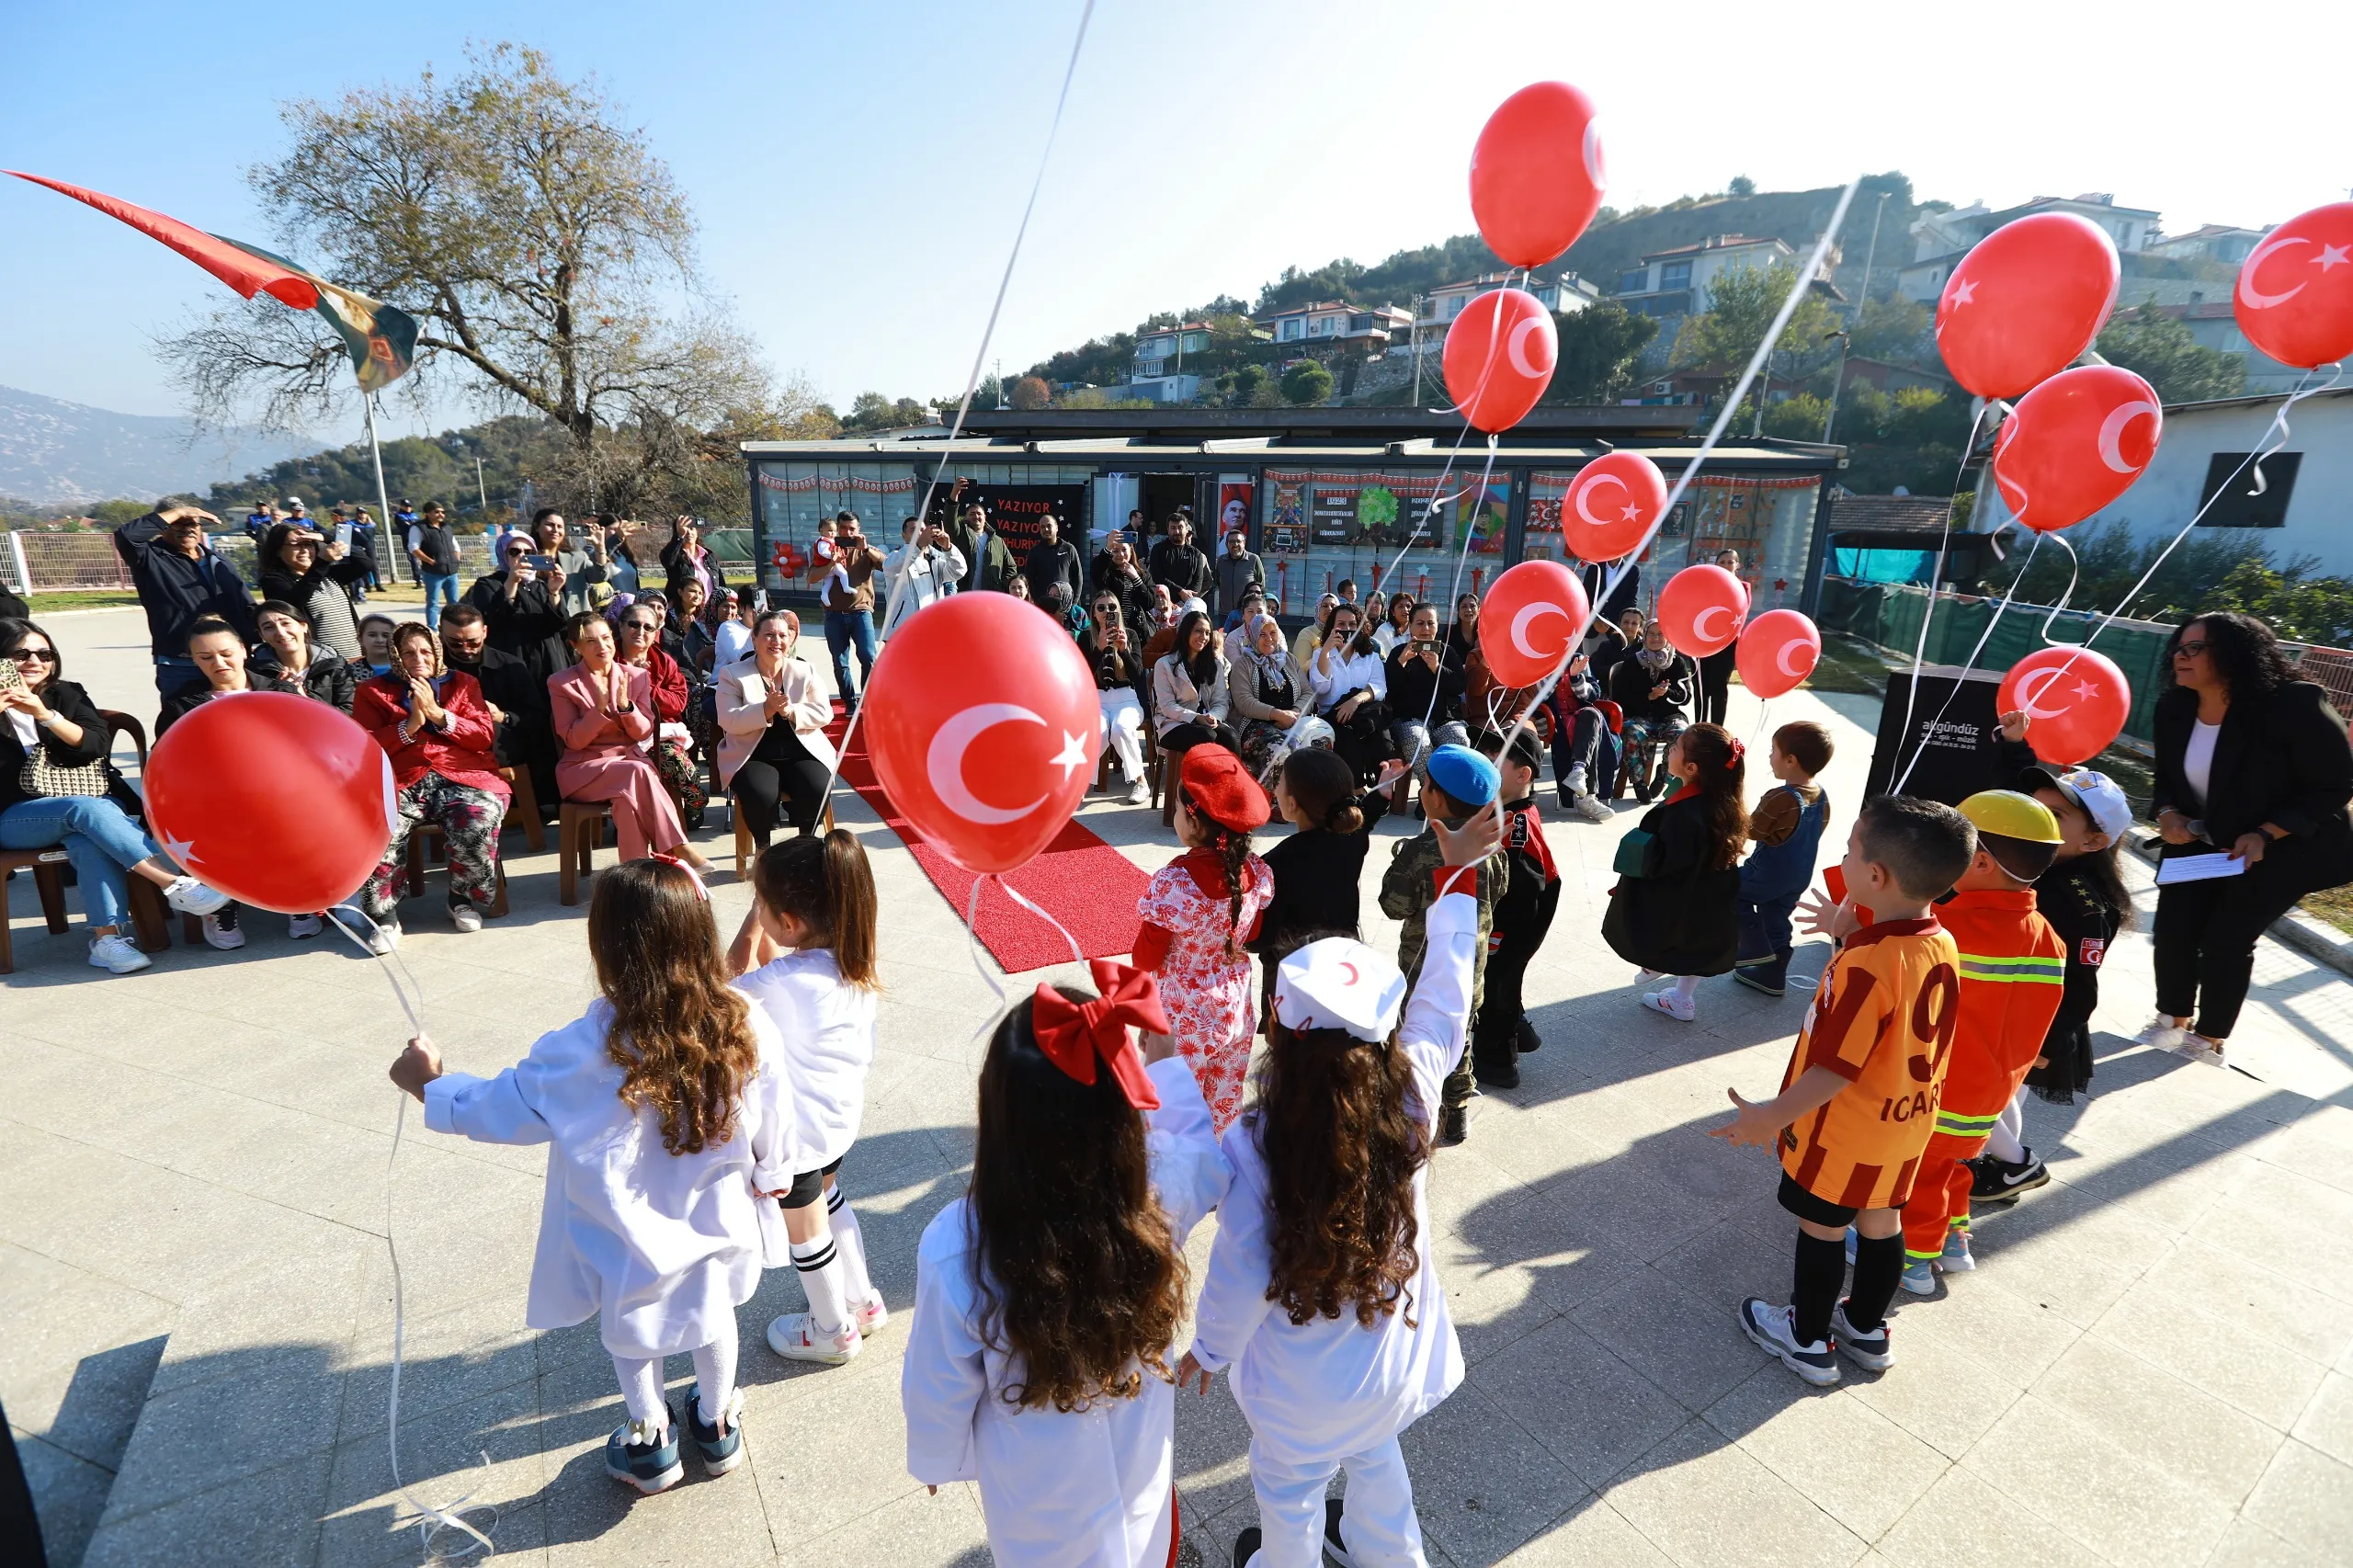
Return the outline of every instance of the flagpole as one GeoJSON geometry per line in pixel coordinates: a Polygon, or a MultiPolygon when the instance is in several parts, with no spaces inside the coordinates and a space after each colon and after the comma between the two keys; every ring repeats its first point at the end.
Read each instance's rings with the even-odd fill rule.
{"type": "MultiPolygon", "coordinates": [[[[363,392],[375,479],[380,503],[379,520],[380,535],[388,549],[394,548],[395,526],[390,510],[381,461],[375,414],[375,398],[373,392],[363,392]]],[[[379,562],[379,572],[389,581],[398,581],[396,565],[401,554],[395,554],[391,564],[379,562]]],[[[397,551],[404,555],[407,550],[404,529],[397,544],[397,551]]]]}

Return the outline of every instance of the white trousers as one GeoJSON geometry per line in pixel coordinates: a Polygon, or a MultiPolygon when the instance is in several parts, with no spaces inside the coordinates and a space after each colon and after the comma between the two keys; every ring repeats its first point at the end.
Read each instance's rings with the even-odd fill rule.
{"type": "MultiPolygon", "coordinates": [[[[699,1416],[709,1425],[723,1408],[736,1381],[738,1344],[732,1313],[720,1338],[689,1352],[699,1387],[699,1416]]],[[[612,1359],[629,1415],[635,1420],[668,1425],[664,1358],[632,1358],[613,1355],[612,1359]]]]}
{"type": "Polygon", "coordinates": [[[1322,1564],[1326,1489],[1333,1474],[1344,1469],[1348,1476],[1341,1533],[1352,1559],[1365,1568],[1427,1568],[1408,1471],[1398,1440],[1393,1437],[1374,1449],[1334,1464],[1297,1467],[1271,1460],[1253,1442],[1250,1457],[1252,1482],[1257,1498],[1263,1540],[1250,1568],[1318,1568],[1322,1564]]]}
{"type": "Polygon", "coordinates": [[[1114,690],[1098,690],[1098,702],[1105,743],[1118,755],[1123,778],[1131,784],[1145,779],[1142,743],[1142,711],[1139,699],[1131,687],[1114,690]]]}
{"type": "Polygon", "coordinates": [[[2023,1104],[2028,1091],[2022,1086],[2003,1111],[1998,1121],[1989,1133],[1986,1147],[1987,1153],[2006,1163],[2018,1164],[2025,1160],[2025,1146],[2023,1142],[2023,1104]]]}

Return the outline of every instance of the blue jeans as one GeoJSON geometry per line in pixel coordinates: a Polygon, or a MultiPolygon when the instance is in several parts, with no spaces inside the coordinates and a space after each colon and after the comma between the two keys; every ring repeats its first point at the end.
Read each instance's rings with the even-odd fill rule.
{"type": "Polygon", "coordinates": [[[0,812],[0,848],[36,849],[64,846],[83,893],[87,924],[92,927],[122,926],[130,919],[125,870],[156,854],[156,848],[134,821],[112,800],[101,797],[48,797],[22,801],[0,812]]]}
{"type": "Polygon", "coordinates": [[[458,576],[456,573],[440,573],[422,568],[422,580],[426,601],[426,622],[429,629],[438,630],[445,598],[449,608],[455,608],[459,601],[458,576]]]}
{"type": "Polygon", "coordinates": [[[155,679],[159,697],[167,699],[182,689],[207,685],[207,679],[189,657],[159,655],[154,657],[155,679]]]}
{"type": "Polygon", "coordinates": [[[863,679],[853,686],[849,653],[854,646],[866,680],[870,680],[876,655],[876,635],[870,614],[864,610],[844,611],[828,609],[825,614],[825,634],[837,691],[847,705],[853,703],[865,687],[863,679]]]}

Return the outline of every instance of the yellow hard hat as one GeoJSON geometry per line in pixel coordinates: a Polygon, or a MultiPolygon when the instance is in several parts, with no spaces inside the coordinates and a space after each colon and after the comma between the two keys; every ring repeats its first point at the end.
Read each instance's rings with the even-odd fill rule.
{"type": "Polygon", "coordinates": [[[1978,792],[1962,801],[1958,809],[1981,833],[2029,842],[2058,845],[2063,838],[2053,812],[2033,797],[2016,790],[1994,790],[1978,792]]]}

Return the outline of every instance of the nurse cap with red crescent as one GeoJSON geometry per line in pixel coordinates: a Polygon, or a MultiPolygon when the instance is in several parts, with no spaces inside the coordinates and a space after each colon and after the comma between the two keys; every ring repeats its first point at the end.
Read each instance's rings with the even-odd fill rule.
{"type": "Polygon", "coordinates": [[[1324,1028],[1339,1028],[1359,1040],[1379,1043],[1392,1031],[1408,989],[1405,979],[1394,962],[1351,937],[1329,937],[1305,945],[1280,961],[1273,997],[1276,1017],[1293,1032],[1324,1028]]]}

